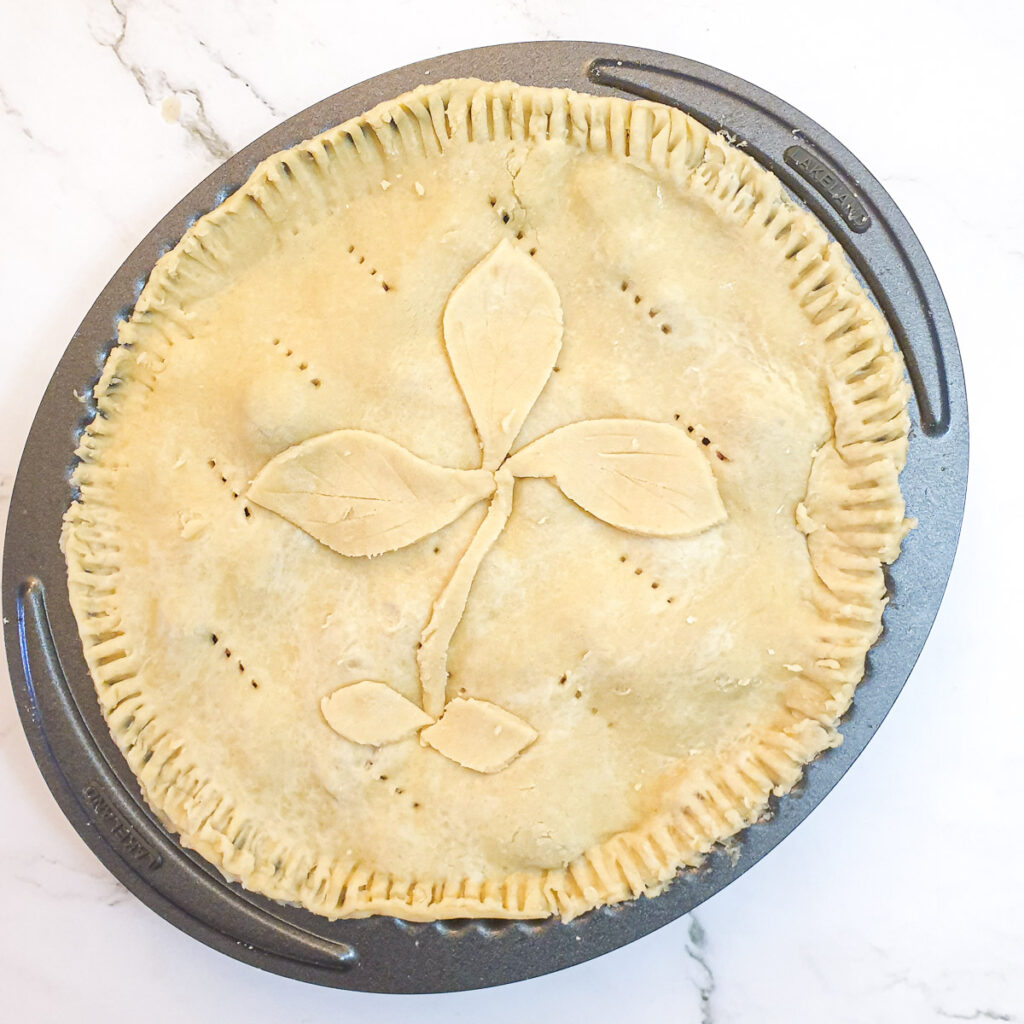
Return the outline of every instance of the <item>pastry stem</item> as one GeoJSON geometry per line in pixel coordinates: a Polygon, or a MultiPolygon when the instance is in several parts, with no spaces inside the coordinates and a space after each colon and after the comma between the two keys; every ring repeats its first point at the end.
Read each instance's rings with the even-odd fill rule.
{"type": "Polygon", "coordinates": [[[447,654],[454,633],[462,617],[474,579],[484,558],[504,528],[511,513],[515,478],[506,465],[495,473],[496,486],[487,514],[432,608],[431,616],[421,635],[421,644],[417,652],[424,711],[436,719],[444,711],[447,681],[447,654]]]}

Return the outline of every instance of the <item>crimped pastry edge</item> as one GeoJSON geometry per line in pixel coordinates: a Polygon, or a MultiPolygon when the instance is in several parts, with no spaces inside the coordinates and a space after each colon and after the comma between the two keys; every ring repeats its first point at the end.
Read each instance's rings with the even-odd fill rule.
{"type": "Polygon", "coordinates": [[[629,101],[558,90],[459,79],[419,88],[261,163],[238,191],[187,230],[178,244],[158,261],[104,368],[95,392],[98,414],[82,433],[72,483],[79,493],[66,514],[62,542],[68,562],[70,596],[103,713],[151,808],[183,842],[247,888],[331,918],[384,914],[415,921],[466,917],[570,919],[594,907],[661,891],[682,867],[697,865],[711,848],[763,816],[770,796],[788,793],[811,758],[842,741],[836,727],[863,675],[865,655],[879,634],[886,593],[881,565],[894,561],[906,526],[897,477],[905,461],[909,424],[903,366],[884,320],[856,280],[844,254],[813,217],[790,202],[771,173],[680,111],[643,100],[629,101]],[[782,716],[749,737],[748,746],[690,771],[676,806],[585,851],[563,869],[519,873],[500,879],[406,879],[334,857],[329,851],[293,848],[260,828],[190,763],[186,738],[163,733],[147,709],[144,672],[120,629],[117,552],[105,493],[116,473],[103,463],[104,450],[134,392],[151,390],[178,337],[190,335],[181,300],[232,262],[231,221],[239,215],[264,219],[268,245],[286,220],[326,210],[338,176],[320,173],[332,161],[388,162],[408,149],[429,153],[507,135],[512,140],[557,138],[646,168],[699,197],[789,269],[791,288],[824,350],[835,439],[815,462],[808,496],[824,491],[832,497],[808,512],[808,543],[822,625],[819,656],[793,679],[782,716]]]}

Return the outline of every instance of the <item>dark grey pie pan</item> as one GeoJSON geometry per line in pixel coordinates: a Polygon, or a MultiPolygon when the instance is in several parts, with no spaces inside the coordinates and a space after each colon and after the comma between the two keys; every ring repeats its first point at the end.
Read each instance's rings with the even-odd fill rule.
{"type": "Polygon", "coordinates": [[[3,585],[4,629],[13,687],[26,735],[52,793],[79,834],[114,875],[148,906],[197,939],[240,960],[283,975],[328,986],[383,992],[442,992],[497,985],[556,971],[617,948],[678,918],[727,885],[772,849],[821,801],[862,750],[897,697],[924,644],[948,579],[961,524],[968,465],[968,419],[961,362],[949,314],[934,273],[915,235],[892,200],[858,160],[827,132],[786,103],[738,78],[669,54],[615,45],[560,41],[493,46],[435,58],[378,76],[320,102],[267,133],[221,166],[164,217],[121,266],[88,312],[53,375],[30,432],[14,488],[4,550],[3,585]],[[329,923],[300,908],[283,907],[226,882],[204,861],[181,848],[151,814],[102,720],[70,607],[58,541],[77,436],[93,413],[89,397],[122,318],[129,313],[153,264],[193,222],[243,183],[260,160],[424,82],[467,76],[654,99],[679,107],[744,147],[780,178],[794,198],[816,214],[845,251],[886,317],[903,352],[913,389],[909,460],[901,481],[909,512],[919,520],[890,576],[884,635],[870,654],[867,676],[842,727],[845,742],[810,765],[798,790],[777,802],[769,819],[746,830],[733,850],[713,853],[701,869],[681,872],[663,895],[588,913],[568,924],[479,921],[413,925],[385,917],[329,923]]]}

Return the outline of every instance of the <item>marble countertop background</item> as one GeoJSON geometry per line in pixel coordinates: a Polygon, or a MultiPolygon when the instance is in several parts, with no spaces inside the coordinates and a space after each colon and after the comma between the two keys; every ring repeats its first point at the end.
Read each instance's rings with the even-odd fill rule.
{"type": "Polygon", "coordinates": [[[106,872],[65,821],[34,766],[5,677],[0,681],[0,1016],[9,1021],[367,1021],[645,1021],[681,1024],[914,1024],[949,1020],[1024,1021],[1024,826],[1020,809],[1022,684],[1016,645],[1022,629],[1021,460],[1017,443],[1024,343],[1018,303],[1024,282],[1024,212],[1018,179],[1024,162],[1019,106],[1024,87],[1018,41],[1024,18],[1011,0],[921,4],[878,0],[839,4],[631,0],[511,0],[489,4],[444,0],[363,4],[261,0],[0,0],[0,518],[4,520],[22,445],[48,377],[81,318],[117,266],[166,210],[231,153],[291,114],[355,82],[414,60],[473,46],[524,39],[590,38],[668,50],[737,73],[786,99],[832,131],[873,170],[907,215],[934,263],[957,325],[972,405],[971,488],[960,553],[931,639],[896,706],[860,760],[811,818],[754,869],[691,915],[621,950],[565,972],[499,989],[443,996],[389,997],[317,989],[255,970],[207,949],[144,908],[106,872]]]}

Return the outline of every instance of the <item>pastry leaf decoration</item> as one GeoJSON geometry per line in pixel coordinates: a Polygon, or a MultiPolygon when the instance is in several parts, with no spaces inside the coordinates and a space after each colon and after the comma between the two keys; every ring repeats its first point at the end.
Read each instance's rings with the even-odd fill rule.
{"type": "Polygon", "coordinates": [[[490,702],[472,698],[456,698],[449,703],[440,719],[421,731],[421,740],[450,759],[469,769],[483,773],[494,773],[507,767],[523,750],[537,739],[538,734],[533,728],[513,714],[490,702]]]}
{"type": "Polygon", "coordinates": [[[275,456],[253,480],[248,496],[255,502],[280,515],[338,553],[347,556],[377,555],[407,546],[441,529],[494,490],[493,475],[483,470],[460,470],[437,466],[418,457],[386,437],[360,430],[339,430],[300,443],[275,456]]]}
{"type": "Polygon", "coordinates": [[[539,264],[505,240],[480,261],[452,291],[442,317],[445,347],[480,440],[481,468],[470,470],[447,468],[425,461],[383,435],[343,428],[302,442],[273,457],[254,478],[247,496],[343,556],[374,556],[412,544],[444,527],[481,500],[490,498],[488,510],[432,607],[416,652],[422,707],[418,707],[384,682],[365,680],[340,687],[320,702],[324,719],[335,732],[352,742],[377,746],[399,741],[419,731],[420,742],[468,770],[489,774],[505,769],[539,737],[531,725],[494,703],[469,697],[446,701],[448,648],[465,610],[478,569],[513,514],[516,478],[548,477],[571,502],[615,528],[651,537],[688,537],[713,527],[727,519],[712,469],[693,439],[669,424],[626,418],[582,421],[560,427],[509,455],[526,419],[548,381],[562,345],[562,308],[555,284],[539,264]]]}
{"type": "Polygon", "coordinates": [[[564,495],[586,511],[609,524],[629,532],[658,537],[680,537],[695,534],[724,521],[726,514],[711,470],[698,445],[682,431],[663,423],[640,420],[606,419],[573,423],[555,430],[520,450],[508,463],[515,476],[551,477],[564,495]]]}
{"type": "Polygon", "coordinates": [[[475,423],[481,443],[484,469],[496,470],[509,451],[526,418],[548,380],[562,344],[562,307],[553,280],[534,260],[504,240],[463,278],[451,293],[443,315],[444,341],[451,365],[475,423]]]}
{"type": "Polygon", "coordinates": [[[355,743],[377,746],[394,742],[407,737],[432,722],[431,717],[415,704],[384,683],[366,680],[344,686],[321,700],[321,711],[326,721],[336,732],[355,743]]]}

